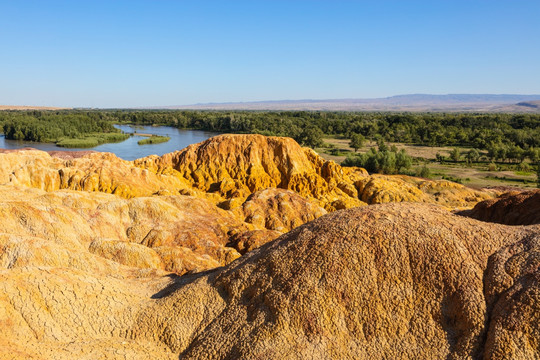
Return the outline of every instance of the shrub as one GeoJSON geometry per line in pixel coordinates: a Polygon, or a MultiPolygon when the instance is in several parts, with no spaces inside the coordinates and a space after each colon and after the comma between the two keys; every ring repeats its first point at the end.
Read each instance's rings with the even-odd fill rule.
{"type": "MultiPolygon", "coordinates": [[[[412,164],[412,159],[403,149],[399,151],[394,147],[390,150],[377,150],[373,148],[368,152],[364,154],[354,155],[348,156],[342,163],[343,166],[356,166],[365,168],[368,172],[373,173],[394,174],[403,172],[410,168],[412,164]]],[[[387,145],[384,145],[379,148],[388,149],[387,145]]]]}
{"type": "Polygon", "coordinates": [[[516,166],[516,170],[518,171],[525,172],[529,172],[531,171],[531,167],[528,163],[522,162],[516,166]]]}
{"type": "Polygon", "coordinates": [[[431,172],[429,168],[425,165],[421,167],[423,168],[417,169],[417,176],[424,178],[431,178],[431,172]]]}
{"type": "Polygon", "coordinates": [[[146,137],[148,138],[140,140],[137,142],[139,146],[140,145],[155,144],[167,142],[170,140],[170,137],[166,136],[161,136],[153,135],[150,137],[146,137]]]}
{"type": "Polygon", "coordinates": [[[363,147],[365,140],[364,136],[363,136],[360,134],[353,134],[351,137],[351,139],[349,145],[357,152],[358,149],[363,147]]]}

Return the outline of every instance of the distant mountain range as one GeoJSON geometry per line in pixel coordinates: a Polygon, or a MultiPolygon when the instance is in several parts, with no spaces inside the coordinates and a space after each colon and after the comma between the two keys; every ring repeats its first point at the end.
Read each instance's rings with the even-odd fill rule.
{"type": "MultiPolygon", "coordinates": [[[[524,113],[540,113],[540,95],[490,94],[455,94],[441,95],[419,94],[410,94],[408,95],[399,95],[383,98],[348,99],[296,100],[214,103],[205,103],[189,105],[149,107],[140,107],[136,109],[183,109],[206,110],[274,110],[341,111],[385,111],[436,112],[491,112],[524,113]]],[[[14,106],[0,105],[0,110],[55,110],[68,108],[30,106],[14,106]]]]}
{"type": "Polygon", "coordinates": [[[314,100],[289,100],[221,103],[212,103],[177,106],[158,107],[162,109],[186,109],[209,110],[305,110],[338,111],[416,111],[445,112],[499,112],[540,113],[540,95],[523,95],[505,94],[501,95],[487,94],[451,94],[445,95],[412,94],[408,95],[400,95],[383,98],[352,99],[314,100]]]}

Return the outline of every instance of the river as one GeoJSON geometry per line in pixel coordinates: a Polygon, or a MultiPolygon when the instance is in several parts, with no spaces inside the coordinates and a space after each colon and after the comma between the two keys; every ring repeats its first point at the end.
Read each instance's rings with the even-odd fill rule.
{"type": "Polygon", "coordinates": [[[123,159],[128,160],[132,160],[154,154],[160,155],[182,149],[191,144],[197,143],[219,134],[217,133],[194,130],[183,130],[172,127],[164,126],[158,126],[156,127],[150,126],[116,125],[114,126],[126,133],[136,133],[168,136],[172,139],[165,143],[144,145],[138,145],[137,142],[146,137],[135,135],[122,142],[103,144],[93,148],[62,148],[50,143],[40,143],[24,141],[9,140],[0,134],[0,148],[9,149],[17,149],[29,147],[46,151],[71,151],[88,150],[104,152],[110,152],[123,159]]]}

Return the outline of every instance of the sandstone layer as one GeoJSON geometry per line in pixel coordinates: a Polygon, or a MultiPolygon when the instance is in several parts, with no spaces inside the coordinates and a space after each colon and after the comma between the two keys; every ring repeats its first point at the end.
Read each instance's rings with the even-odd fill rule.
{"type": "Polygon", "coordinates": [[[63,266],[61,261],[81,262],[80,270],[91,266],[81,258],[88,258],[87,252],[128,266],[170,271],[180,274],[205,270],[228,264],[245,252],[274,239],[291,229],[326,213],[324,209],[303,199],[294,193],[275,189],[269,189],[254,194],[235,212],[223,210],[209,201],[189,196],[158,196],[127,199],[104,193],[89,193],[66,190],[47,192],[38,189],[0,186],[0,216],[2,220],[0,262],[6,269],[34,264],[37,255],[50,266],[63,266]],[[67,259],[55,261],[63,258],[60,254],[70,254],[67,259]],[[40,250],[33,251],[33,246],[40,250]]]}
{"type": "Polygon", "coordinates": [[[125,198],[156,195],[191,195],[209,200],[228,210],[240,206],[250,194],[269,188],[278,188],[292,191],[330,211],[376,203],[408,201],[438,203],[449,208],[470,208],[480,201],[491,198],[497,194],[493,191],[479,191],[446,181],[433,181],[404,176],[369,176],[363,168],[344,168],[331,161],[326,161],[310,149],[300,147],[293,139],[255,135],[220,135],[198,144],[192,145],[183,150],[161,156],[151,156],[130,162],[122,160],[109,153],[91,153],[78,157],[66,158],[57,153],[52,156],[44,152],[32,150],[4,153],[0,153],[0,184],[32,187],[50,191],[65,189],[112,193],[125,198]]]}
{"type": "MultiPolygon", "coordinates": [[[[538,307],[539,225],[515,227],[488,223],[450,213],[449,209],[465,208],[495,196],[496,192],[474,190],[446,181],[433,181],[404,176],[370,175],[360,168],[343,168],[288,139],[253,135],[223,135],[161,157],[153,156],[130,162],[105,153],[53,154],[32,150],[0,152],[0,359],[137,359],[328,358],[332,359],[405,358],[503,358],[533,358],[539,351],[538,307]]],[[[503,211],[523,213],[514,200],[503,211]]],[[[533,196],[527,206],[536,206],[538,199],[533,196]]]]}
{"type": "MultiPolygon", "coordinates": [[[[540,350],[538,325],[540,226],[518,227],[485,223],[455,215],[435,205],[411,204],[385,204],[334,212],[297,228],[276,240],[248,253],[224,268],[180,277],[149,269],[135,269],[88,253],[97,267],[85,269],[72,262],[52,264],[45,258],[34,257],[33,263],[0,271],[0,310],[2,358],[68,359],[73,358],[139,358],[225,359],[238,358],[292,359],[445,358],[459,359],[468,358],[537,358],[540,350]]],[[[25,249],[26,254],[41,251],[38,247],[25,249]]]]}
{"type": "Polygon", "coordinates": [[[521,225],[540,224],[540,190],[534,190],[525,192],[510,192],[503,194],[498,198],[494,199],[490,199],[479,203],[470,211],[464,211],[460,214],[484,221],[500,223],[511,225],[521,225]]]}

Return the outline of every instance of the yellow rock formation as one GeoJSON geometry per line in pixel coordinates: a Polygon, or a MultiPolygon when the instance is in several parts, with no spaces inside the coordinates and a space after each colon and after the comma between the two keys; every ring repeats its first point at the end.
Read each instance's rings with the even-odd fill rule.
{"type": "MultiPolygon", "coordinates": [[[[0,358],[5,359],[179,358],[188,359],[264,358],[268,359],[449,358],[535,358],[539,350],[538,305],[538,226],[520,227],[485,223],[453,214],[436,205],[408,204],[377,205],[334,212],[295,229],[277,240],[252,251],[226,267],[200,274],[176,276],[158,270],[129,267],[92,254],[87,248],[64,255],[79,258],[84,252],[92,267],[67,259],[50,262],[47,257],[29,256],[42,251],[40,245],[8,251],[33,260],[22,266],[9,266],[13,262],[2,260],[7,267],[0,271],[0,358]]],[[[30,238],[19,237],[21,242],[32,242],[30,238]]]]}
{"type": "Polygon", "coordinates": [[[208,200],[227,210],[239,207],[251,193],[270,188],[277,188],[290,190],[330,211],[376,203],[409,201],[439,203],[450,208],[465,208],[474,206],[477,202],[493,197],[493,192],[477,191],[446,181],[432,181],[402,176],[369,176],[365,170],[357,168],[344,168],[331,161],[325,161],[311,149],[303,148],[290,138],[268,137],[260,135],[220,135],[201,143],[192,145],[183,150],[161,156],[151,156],[130,162],[122,160],[111,154],[103,153],[91,153],[83,156],[65,159],[35,150],[28,150],[0,154],[0,183],[37,188],[49,191],[65,189],[110,193],[126,198],[156,195],[190,195],[208,200]]]}
{"type": "Polygon", "coordinates": [[[53,154],[32,150],[0,153],[0,359],[132,359],[319,358],[342,359],[373,358],[530,358],[539,353],[538,304],[538,226],[518,227],[486,223],[450,213],[447,209],[466,208],[496,195],[444,181],[431,181],[404,176],[371,175],[358,168],[344,168],[300,146],[291,139],[253,135],[222,135],[165,156],[151,156],[131,162],[104,153],[53,154]],[[386,202],[407,202],[402,204],[365,205],[386,202]]]}

